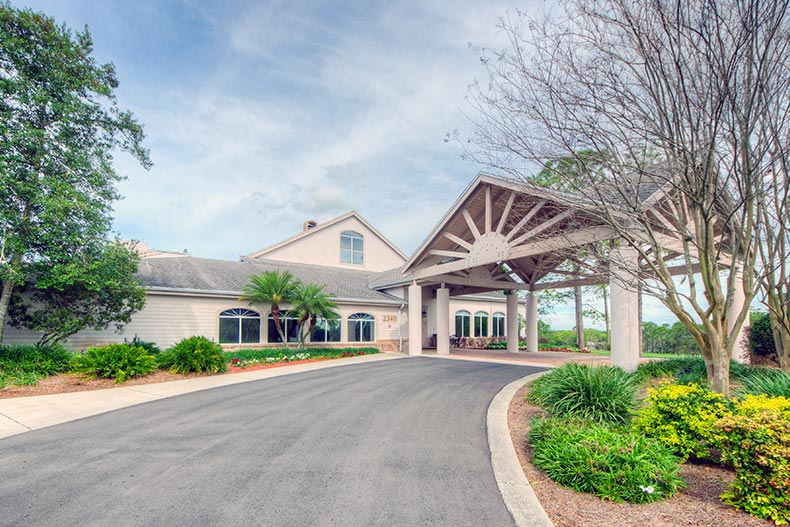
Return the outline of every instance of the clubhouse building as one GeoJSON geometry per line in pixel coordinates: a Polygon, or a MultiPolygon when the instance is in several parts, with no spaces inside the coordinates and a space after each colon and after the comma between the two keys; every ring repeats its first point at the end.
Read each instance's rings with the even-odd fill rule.
{"type": "MultiPolygon", "coordinates": [[[[484,174],[477,176],[409,258],[355,211],[322,223],[307,220],[301,232],[281,242],[233,261],[206,259],[178,253],[143,250],[138,275],[147,290],[147,304],[118,335],[113,330],[81,332],[70,337],[66,345],[78,349],[139,337],[165,348],[190,335],[204,335],[229,348],[282,345],[266,306],[250,305],[239,298],[250,277],[270,270],[288,270],[302,282],[319,284],[336,297],[338,318],[318,321],[309,341],[314,344],[337,346],[374,345],[385,351],[406,351],[415,356],[426,347],[435,347],[438,354],[448,354],[452,344],[483,346],[491,339],[506,339],[508,352],[518,352],[519,337],[526,339],[526,352],[537,351],[537,296],[541,290],[608,283],[610,288],[611,346],[613,364],[634,370],[640,357],[639,290],[633,278],[649,272],[649,266],[630,245],[613,243],[605,261],[596,268],[567,273],[567,263],[579,262],[579,254],[595,244],[617,240],[618,234],[580,197],[484,174]]],[[[654,234],[666,249],[682,255],[679,222],[666,214],[671,195],[653,185],[637,185],[633,190],[655,220],[654,234]]],[[[38,336],[28,331],[6,327],[4,342],[37,342],[38,336]]],[[[731,328],[746,298],[738,288],[728,321],[731,328]]],[[[284,327],[288,340],[296,338],[296,321],[285,318],[284,327]]],[[[684,266],[675,266],[672,274],[684,274],[684,266]]]]}

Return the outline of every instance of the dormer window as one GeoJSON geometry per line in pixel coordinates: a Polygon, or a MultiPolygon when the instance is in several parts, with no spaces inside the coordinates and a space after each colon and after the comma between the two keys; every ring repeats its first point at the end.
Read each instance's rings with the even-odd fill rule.
{"type": "Polygon", "coordinates": [[[351,231],[343,231],[340,236],[340,263],[362,265],[363,263],[363,236],[357,232],[351,231]]]}

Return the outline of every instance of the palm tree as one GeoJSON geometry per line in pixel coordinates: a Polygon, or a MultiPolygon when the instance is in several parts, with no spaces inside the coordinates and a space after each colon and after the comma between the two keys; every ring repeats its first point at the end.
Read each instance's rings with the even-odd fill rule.
{"type": "Polygon", "coordinates": [[[333,299],[334,295],[324,292],[322,286],[315,284],[305,284],[297,282],[292,302],[293,306],[289,313],[299,321],[299,349],[303,348],[307,336],[310,335],[316,323],[318,316],[326,319],[339,317],[334,311],[338,306],[333,299]]]}
{"type": "Polygon", "coordinates": [[[280,321],[281,316],[280,303],[285,302],[289,303],[293,301],[295,290],[300,282],[294,281],[293,274],[289,271],[267,271],[261,274],[251,276],[250,281],[244,289],[240,298],[247,301],[251,304],[269,305],[272,317],[283,343],[287,348],[287,340],[280,321]]]}

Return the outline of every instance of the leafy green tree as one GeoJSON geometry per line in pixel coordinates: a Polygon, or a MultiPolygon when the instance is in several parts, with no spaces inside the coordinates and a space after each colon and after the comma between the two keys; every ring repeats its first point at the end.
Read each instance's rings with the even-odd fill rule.
{"type": "Polygon", "coordinates": [[[303,348],[307,336],[310,335],[316,323],[318,316],[327,319],[339,317],[334,311],[337,307],[337,303],[333,300],[334,295],[327,293],[323,291],[323,286],[315,284],[307,284],[297,281],[295,284],[292,302],[292,309],[288,312],[299,321],[299,349],[303,348]]]}
{"type": "Polygon", "coordinates": [[[241,300],[246,300],[251,304],[268,305],[276,328],[283,343],[287,346],[287,340],[281,324],[281,318],[282,314],[280,304],[292,302],[295,296],[297,282],[290,271],[267,271],[261,274],[252,276],[249,283],[244,288],[241,300]]]}
{"type": "Polygon", "coordinates": [[[100,64],[92,57],[93,45],[88,29],[74,33],[45,14],[15,8],[0,0],[0,284],[0,340],[14,289],[48,266],[67,266],[88,247],[92,250],[104,243],[111,224],[112,203],[118,196],[116,184],[121,178],[112,165],[115,150],[127,151],[147,169],[151,164],[147,151],[142,146],[143,130],[130,112],[119,108],[114,93],[118,82],[113,64],[100,64]]]}
{"type": "Polygon", "coordinates": [[[32,267],[37,270],[31,283],[22,286],[21,291],[24,295],[17,294],[12,301],[9,321],[11,325],[42,332],[41,344],[50,344],[60,341],[85,328],[101,330],[114,323],[119,330],[130,321],[132,314],[140,310],[145,302],[145,291],[135,277],[139,261],[138,253],[118,242],[107,244],[100,244],[95,251],[86,251],[64,262],[33,263],[32,267]]]}

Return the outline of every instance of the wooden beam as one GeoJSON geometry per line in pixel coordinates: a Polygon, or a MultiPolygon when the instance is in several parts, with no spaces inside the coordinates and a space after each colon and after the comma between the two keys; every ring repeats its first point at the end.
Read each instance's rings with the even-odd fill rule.
{"type": "Polygon", "coordinates": [[[516,192],[512,191],[510,195],[499,221],[497,226],[496,233],[501,234],[514,202],[516,196],[516,192]]]}
{"type": "Polygon", "coordinates": [[[455,251],[433,249],[428,251],[428,254],[437,256],[448,257],[452,257],[456,258],[463,259],[469,258],[470,253],[466,252],[467,253],[455,251]]]}
{"type": "Polygon", "coordinates": [[[547,203],[547,199],[542,199],[522,218],[514,228],[510,230],[505,240],[509,240],[518,233],[518,232],[528,221],[534,217],[541,208],[547,203]]]}
{"type": "Polygon", "coordinates": [[[452,241],[460,246],[465,248],[471,251],[472,247],[472,244],[453,234],[446,231],[443,236],[452,241]]]}
{"type": "Polygon", "coordinates": [[[488,280],[471,277],[465,279],[449,274],[431,277],[431,282],[442,282],[446,284],[460,285],[464,286],[481,288],[491,290],[529,290],[530,285],[520,282],[515,282],[496,280],[488,280]]]}
{"type": "Polygon", "coordinates": [[[485,234],[492,232],[492,210],[491,189],[491,185],[486,185],[485,190],[485,234]]]}
{"type": "Polygon", "coordinates": [[[480,239],[481,235],[478,228],[472,218],[470,214],[465,207],[462,212],[462,213],[475,239],[476,240],[480,239]]]}
{"type": "Polygon", "coordinates": [[[531,238],[573,215],[576,211],[573,209],[569,209],[555,216],[549,220],[539,225],[510,242],[510,246],[516,246],[528,239],[531,238]]]}
{"type": "Polygon", "coordinates": [[[598,276],[596,277],[588,277],[579,279],[553,282],[538,283],[533,286],[533,291],[540,291],[550,289],[561,289],[581,286],[596,285],[609,282],[609,278],[605,276],[598,276]]]}
{"type": "Polygon", "coordinates": [[[599,226],[584,228],[554,237],[532,242],[511,248],[506,259],[516,259],[564,249],[574,248],[591,243],[610,239],[616,237],[616,232],[610,227],[599,226]]]}

